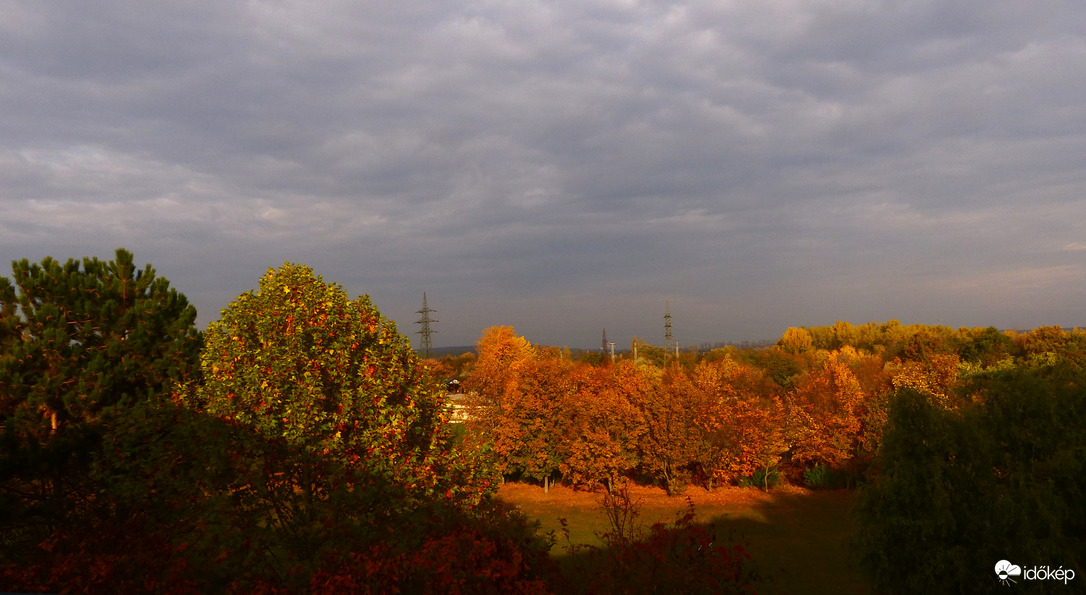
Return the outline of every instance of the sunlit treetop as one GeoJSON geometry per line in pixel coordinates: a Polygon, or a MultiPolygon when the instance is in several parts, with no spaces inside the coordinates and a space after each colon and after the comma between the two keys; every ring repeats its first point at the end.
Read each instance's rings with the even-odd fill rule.
{"type": "Polygon", "coordinates": [[[62,431],[66,425],[94,420],[107,407],[163,396],[175,383],[195,376],[202,339],[194,324],[197,310],[149,265],[137,270],[130,251],[118,249],[114,260],[104,261],[97,258],[69,259],[65,264],[47,256],[39,264],[24,260],[12,262],[13,279],[0,278],[0,420],[15,416],[25,419],[19,425],[29,431],[32,424],[47,433],[62,431]]]}
{"type": "Polygon", "coordinates": [[[307,266],[288,263],[262,276],[257,289],[243,294],[222,311],[222,318],[209,326],[202,366],[207,381],[196,401],[210,413],[250,425],[269,437],[280,437],[312,453],[337,456],[350,460],[376,452],[387,454],[428,449],[436,436],[441,409],[435,397],[425,388],[420,367],[407,339],[398,333],[393,322],[383,317],[366,295],[352,301],[340,285],[327,283],[307,266]]]}

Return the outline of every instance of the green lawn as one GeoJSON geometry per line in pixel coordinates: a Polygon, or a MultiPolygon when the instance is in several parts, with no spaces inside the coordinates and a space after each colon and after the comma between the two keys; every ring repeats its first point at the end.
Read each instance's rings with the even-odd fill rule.
{"type": "Polygon", "coordinates": [[[857,594],[870,593],[870,588],[850,557],[846,542],[854,528],[849,513],[854,493],[842,491],[829,491],[798,495],[787,494],[749,509],[711,517],[716,526],[743,536],[762,573],[774,579],[763,589],[768,593],[813,593],[857,594]]]}
{"type": "MultiPolygon", "coordinates": [[[[698,521],[713,524],[723,536],[731,534],[736,543],[746,543],[760,573],[770,579],[758,592],[793,594],[862,594],[872,592],[866,581],[850,558],[846,542],[854,526],[848,513],[856,493],[844,490],[826,491],[784,490],[766,495],[729,488],[731,496],[717,499],[694,497],[698,521]]],[[[599,496],[592,497],[559,488],[544,496],[540,487],[534,493],[521,486],[515,493],[503,492],[502,497],[518,505],[525,513],[541,522],[544,531],[559,529],[559,518],[567,519],[572,543],[600,544],[594,534],[608,529],[607,521],[598,507],[599,496]]],[[[646,524],[673,519],[687,507],[685,498],[652,498],[643,502],[640,517],[646,524]]],[[[565,541],[560,539],[552,552],[560,564],[566,560],[565,541]]]]}

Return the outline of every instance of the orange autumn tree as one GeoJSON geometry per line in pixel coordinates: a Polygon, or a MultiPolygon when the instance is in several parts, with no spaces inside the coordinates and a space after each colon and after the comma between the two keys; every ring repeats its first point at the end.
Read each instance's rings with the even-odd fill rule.
{"type": "Polygon", "coordinates": [[[477,393],[484,405],[494,407],[499,410],[503,408],[505,397],[519,388],[520,370],[524,363],[533,357],[534,351],[530,342],[523,337],[516,335],[513,326],[494,326],[486,329],[477,343],[477,358],[469,378],[465,384],[465,390],[477,393]]]}
{"type": "Polygon", "coordinates": [[[554,476],[560,469],[563,462],[562,441],[568,426],[567,414],[568,404],[575,390],[571,374],[572,364],[564,359],[561,354],[552,350],[539,349],[533,357],[521,363],[518,389],[507,393],[505,403],[496,420],[499,425],[491,431],[502,438],[500,454],[504,457],[509,471],[533,480],[542,481],[545,491],[549,491],[554,476]]]}
{"type": "Polygon", "coordinates": [[[690,477],[690,468],[696,449],[696,434],[691,419],[694,412],[693,403],[676,380],[682,373],[678,367],[662,371],[654,366],[621,362],[615,368],[621,391],[637,409],[643,426],[639,447],[641,471],[659,483],[671,495],[678,495],[683,491],[690,477]]]}
{"type": "Polygon", "coordinates": [[[698,438],[695,460],[702,481],[710,491],[716,482],[728,482],[753,474],[756,470],[772,468],[786,449],[784,441],[784,410],[779,398],[773,393],[772,384],[762,371],[727,358],[718,362],[701,362],[691,374],[687,383],[696,412],[692,419],[698,438]]]}
{"type": "Polygon", "coordinates": [[[540,418],[548,412],[542,410],[542,401],[538,400],[540,374],[537,368],[536,349],[523,337],[517,336],[512,326],[494,326],[486,329],[477,344],[477,359],[470,376],[464,384],[464,389],[474,396],[473,410],[469,424],[469,441],[476,446],[491,450],[501,475],[525,475],[545,480],[552,472],[544,462],[547,458],[527,455],[530,447],[542,452],[549,448],[550,435],[534,432],[545,427],[540,418]],[[529,388],[527,394],[521,389],[527,378],[529,388]],[[525,445],[526,440],[535,444],[529,446],[525,445]]]}
{"type": "Polygon", "coordinates": [[[813,370],[800,379],[788,399],[789,435],[792,446],[792,460],[801,464],[811,464],[824,463],[832,466],[841,463],[851,455],[861,428],[860,415],[864,394],[857,379],[840,353],[835,351],[830,353],[819,369],[813,370]]]}
{"type": "Polygon", "coordinates": [[[888,417],[891,398],[894,393],[894,389],[891,378],[891,366],[879,355],[866,354],[846,346],[839,351],[843,355],[847,355],[848,364],[859,382],[864,398],[858,413],[861,421],[861,428],[858,439],[856,454],[865,460],[869,460],[880,447],[884,430],[888,417]]]}
{"type": "Polygon", "coordinates": [[[726,390],[724,379],[727,368],[735,364],[729,359],[719,362],[700,362],[690,373],[677,375],[671,388],[690,408],[690,421],[693,441],[690,455],[693,478],[709,490],[713,490],[713,484],[721,475],[721,469],[732,456],[730,435],[732,427],[728,409],[735,396],[726,390]]]}
{"type": "Polygon", "coordinates": [[[580,364],[573,371],[575,390],[562,408],[565,430],[561,435],[563,459],[560,468],[565,479],[576,487],[592,488],[603,483],[611,493],[616,482],[637,464],[637,444],[643,432],[643,425],[638,411],[630,401],[613,366],[600,367],[580,364]]]}

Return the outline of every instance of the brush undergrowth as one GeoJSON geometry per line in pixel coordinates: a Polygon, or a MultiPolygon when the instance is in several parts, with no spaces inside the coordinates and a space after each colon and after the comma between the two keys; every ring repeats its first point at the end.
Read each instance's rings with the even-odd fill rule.
{"type": "Polygon", "coordinates": [[[751,561],[751,557],[745,545],[735,543],[732,534],[720,535],[716,528],[695,523],[696,513],[692,500],[687,498],[687,509],[670,523],[657,522],[648,527],[640,519],[640,501],[631,497],[628,484],[624,483],[603,497],[601,508],[609,523],[609,529],[596,535],[603,546],[572,543],[566,518],[558,518],[571,562],[566,568],[563,592],[580,593],[622,592],[629,593],[756,593],[755,586],[763,582],[751,561]]]}

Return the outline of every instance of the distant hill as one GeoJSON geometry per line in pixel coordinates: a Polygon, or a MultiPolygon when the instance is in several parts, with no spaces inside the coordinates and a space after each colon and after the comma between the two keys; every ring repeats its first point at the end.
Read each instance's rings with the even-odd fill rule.
{"type": "Polygon", "coordinates": [[[466,352],[476,353],[476,348],[473,344],[466,346],[434,347],[432,351],[434,357],[439,358],[443,356],[458,356],[466,352]]]}
{"type": "MultiPolygon", "coordinates": [[[[709,343],[704,343],[696,347],[699,351],[707,351],[728,346],[737,347],[741,349],[756,349],[776,345],[777,339],[757,341],[745,341],[737,342],[733,341],[709,343]]],[[[440,358],[444,356],[458,356],[468,352],[477,354],[475,345],[435,347],[431,350],[434,358],[440,358]]],[[[600,348],[570,348],[570,352],[577,358],[587,352],[600,352],[600,348]]],[[[627,349],[615,349],[615,354],[622,354],[631,352],[627,349]]],[[[684,352],[692,346],[682,345],[684,352]]]]}
{"type": "MultiPolygon", "coordinates": [[[[434,347],[432,351],[434,358],[439,358],[445,356],[458,356],[468,352],[477,354],[475,345],[464,346],[434,347]]],[[[570,350],[572,354],[577,355],[590,351],[599,351],[598,347],[594,349],[572,348],[570,350]]]]}

